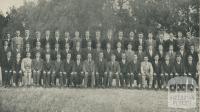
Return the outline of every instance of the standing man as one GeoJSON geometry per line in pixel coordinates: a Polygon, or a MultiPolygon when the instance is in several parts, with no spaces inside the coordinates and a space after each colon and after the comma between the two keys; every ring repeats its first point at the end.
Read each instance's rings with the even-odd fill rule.
{"type": "Polygon", "coordinates": [[[124,49],[125,47],[125,40],[123,36],[123,32],[121,31],[119,31],[118,34],[118,38],[116,38],[114,42],[115,42],[114,45],[114,49],[118,48],[117,47],[117,45],[120,41],[121,45],[121,48],[124,49]]]}
{"type": "Polygon", "coordinates": [[[152,64],[148,61],[148,56],[146,56],[145,55],[144,60],[141,64],[141,69],[142,83],[142,87],[145,88],[146,84],[145,82],[147,81],[147,84],[148,88],[152,88],[153,78],[153,68],[152,64]]]}
{"type": "Polygon", "coordinates": [[[33,39],[33,44],[32,48],[36,47],[37,43],[40,42],[40,44],[42,40],[41,39],[41,32],[40,31],[36,31],[35,36],[36,34],[34,41],[33,39]]]}
{"type": "Polygon", "coordinates": [[[32,48],[33,45],[32,40],[30,36],[30,31],[29,30],[25,30],[25,36],[23,40],[24,44],[22,45],[25,45],[29,43],[32,48]]]}
{"type": "Polygon", "coordinates": [[[93,88],[95,84],[95,64],[93,60],[92,59],[92,54],[90,53],[88,53],[87,60],[86,59],[83,65],[84,79],[84,85],[85,89],[86,87],[91,86],[93,88]]]}
{"type": "Polygon", "coordinates": [[[111,56],[111,60],[108,64],[107,70],[108,76],[108,86],[111,87],[112,87],[113,78],[116,78],[116,84],[118,88],[119,86],[119,81],[120,67],[119,63],[116,61],[116,57],[113,53],[111,56]]]}
{"type": "Polygon", "coordinates": [[[23,59],[21,64],[21,68],[23,73],[23,85],[28,86],[30,86],[32,83],[32,77],[31,79],[32,71],[31,73],[32,69],[32,61],[30,57],[31,57],[31,55],[29,51],[26,55],[26,58],[23,59]]]}
{"type": "Polygon", "coordinates": [[[18,29],[16,32],[16,38],[15,36],[12,40],[12,49],[17,48],[15,47],[19,45],[22,50],[23,46],[23,39],[24,38],[20,37],[20,31],[18,29]]]}
{"type": "Polygon", "coordinates": [[[47,43],[51,44],[52,42],[50,35],[50,31],[48,30],[45,31],[45,36],[46,37],[42,38],[42,43],[41,41],[42,44],[42,48],[43,46],[44,50],[47,43]]]}
{"type": "Polygon", "coordinates": [[[90,33],[91,32],[87,31],[85,33],[85,37],[82,41],[82,48],[86,48],[87,46],[87,44],[90,40],[91,42],[90,33]]]}

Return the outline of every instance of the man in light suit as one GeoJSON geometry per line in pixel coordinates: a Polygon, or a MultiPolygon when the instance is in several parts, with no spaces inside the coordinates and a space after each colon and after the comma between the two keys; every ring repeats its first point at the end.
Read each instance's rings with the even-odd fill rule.
{"type": "Polygon", "coordinates": [[[145,81],[147,81],[148,88],[151,88],[152,87],[153,79],[153,68],[152,64],[148,61],[148,56],[146,56],[145,55],[144,60],[141,64],[141,68],[142,82],[142,87],[145,88],[145,81]]]}

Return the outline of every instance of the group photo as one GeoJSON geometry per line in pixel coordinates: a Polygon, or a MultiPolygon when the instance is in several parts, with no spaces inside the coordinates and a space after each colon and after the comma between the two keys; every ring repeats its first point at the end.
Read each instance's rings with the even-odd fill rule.
{"type": "Polygon", "coordinates": [[[25,0],[7,1],[3,0],[4,5],[0,6],[0,47],[0,112],[91,112],[95,111],[100,112],[165,112],[174,111],[199,112],[200,53],[199,18],[199,0],[97,0],[25,0]],[[182,94],[192,95],[187,93],[195,93],[195,102],[193,102],[193,106],[189,108],[190,102],[194,98],[187,100],[183,98],[182,94]],[[174,92],[177,96],[170,97],[174,92]],[[172,102],[175,104],[168,104],[172,102]]]}

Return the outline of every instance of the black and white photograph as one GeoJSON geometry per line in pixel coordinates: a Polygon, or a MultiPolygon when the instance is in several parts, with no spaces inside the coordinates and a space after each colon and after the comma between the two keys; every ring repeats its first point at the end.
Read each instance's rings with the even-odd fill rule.
{"type": "Polygon", "coordinates": [[[200,26],[200,0],[0,0],[0,112],[200,112],[200,34],[199,30],[200,26]]]}

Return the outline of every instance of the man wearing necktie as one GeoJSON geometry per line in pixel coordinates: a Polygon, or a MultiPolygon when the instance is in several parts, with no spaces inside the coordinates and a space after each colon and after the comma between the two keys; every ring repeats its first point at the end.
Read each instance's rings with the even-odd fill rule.
{"type": "Polygon", "coordinates": [[[91,86],[93,89],[93,87],[95,83],[95,64],[93,60],[92,59],[92,54],[90,53],[88,53],[88,59],[86,60],[85,61],[83,65],[84,77],[84,86],[86,87],[91,86]]]}
{"type": "Polygon", "coordinates": [[[116,56],[113,54],[112,53],[111,60],[108,64],[107,70],[108,76],[108,87],[112,87],[112,84],[113,78],[116,78],[116,84],[118,88],[119,86],[119,80],[120,66],[118,62],[116,60],[116,56]]]}

